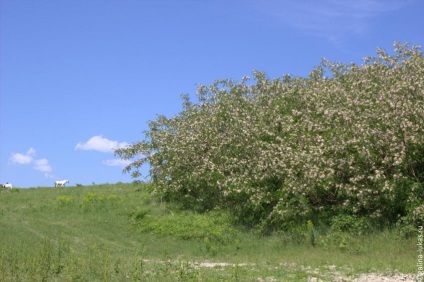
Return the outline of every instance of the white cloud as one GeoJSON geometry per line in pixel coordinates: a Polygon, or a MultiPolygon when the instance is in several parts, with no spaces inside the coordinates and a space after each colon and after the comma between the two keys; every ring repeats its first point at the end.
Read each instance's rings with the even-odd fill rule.
{"type": "Polygon", "coordinates": [[[32,162],[35,155],[35,150],[32,148],[30,148],[25,154],[17,153],[13,154],[9,159],[11,163],[16,164],[20,164],[22,165],[29,164],[32,162]]]}
{"type": "Polygon", "coordinates": [[[112,159],[110,160],[103,161],[103,165],[104,164],[108,166],[115,166],[124,167],[130,164],[132,162],[128,160],[114,159],[112,159]]]}
{"type": "Polygon", "coordinates": [[[37,170],[44,172],[50,172],[52,171],[52,167],[50,165],[48,160],[44,158],[45,159],[39,159],[34,161],[34,168],[37,170]]]}
{"type": "Polygon", "coordinates": [[[33,164],[33,168],[36,170],[44,173],[45,177],[49,178],[53,178],[54,177],[53,173],[52,175],[53,169],[46,158],[39,159],[35,159],[36,153],[35,149],[31,148],[25,153],[23,155],[22,153],[18,153],[12,154],[12,155],[9,159],[9,160],[12,164],[23,165],[28,165],[33,164]]]}
{"type": "Polygon", "coordinates": [[[340,36],[354,34],[358,35],[367,33],[373,19],[386,14],[396,11],[410,1],[386,0],[346,0],[342,1],[338,0],[304,1],[293,1],[269,0],[267,1],[261,1],[258,7],[266,16],[274,21],[282,23],[286,26],[291,26],[302,31],[319,36],[325,37],[332,40],[340,36]]]}
{"type": "Polygon", "coordinates": [[[49,163],[49,162],[47,159],[43,158],[44,159],[39,159],[34,161],[34,169],[39,171],[43,172],[46,177],[49,178],[54,178],[54,177],[52,173],[53,170],[49,163]]]}
{"type": "Polygon", "coordinates": [[[99,136],[94,136],[91,138],[86,142],[80,142],[76,145],[75,149],[84,150],[90,150],[111,153],[116,149],[125,147],[129,146],[129,144],[125,142],[121,142],[110,140],[101,136],[102,135],[97,135],[99,136]]]}

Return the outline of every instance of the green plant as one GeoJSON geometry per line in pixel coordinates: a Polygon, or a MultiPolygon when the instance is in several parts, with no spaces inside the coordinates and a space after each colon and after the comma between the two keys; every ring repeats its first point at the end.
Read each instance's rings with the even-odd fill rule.
{"type": "Polygon", "coordinates": [[[329,233],[322,237],[321,244],[326,248],[332,249],[336,249],[344,252],[349,251],[355,250],[356,244],[352,235],[348,233],[344,232],[334,231],[329,233]]]}
{"type": "Polygon", "coordinates": [[[356,216],[350,215],[340,214],[333,217],[330,224],[330,227],[332,231],[348,233],[355,235],[358,235],[363,234],[372,230],[371,226],[368,223],[366,219],[362,217],[360,218],[356,216]]]}
{"type": "Polygon", "coordinates": [[[198,103],[192,103],[188,96],[183,96],[183,110],[175,117],[160,116],[149,124],[145,139],[114,152],[123,159],[129,160],[142,155],[125,168],[135,179],[141,175],[139,169],[145,162],[150,164],[155,194],[166,200],[180,203],[182,207],[202,212],[218,208],[228,210],[238,217],[238,221],[248,226],[262,225],[266,231],[304,222],[320,212],[326,212],[333,215],[348,214],[384,225],[394,225],[398,219],[398,214],[415,219],[415,223],[422,219],[424,210],[420,206],[424,199],[422,184],[424,172],[423,151],[424,125],[424,59],[419,47],[411,47],[407,44],[395,43],[395,53],[391,55],[378,48],[376,58],[366,58],[363,65],[335,63],[325,60],[305,78],[286,76],[270,80],[264,73],[254,71],[252,80],[247,76],[239,82],[224,79],[216,81],[210,86],[198,86],[198,103]]]}
{"type": "Polygon", "coordinates": [[[99,194],[90,192],[86,194],[85,194],[82,200],[83,200],[83,204],[84,208],[86,211],[96,209],[106,209],[114,205],[118,202],[119,198],[116,194],[111,194],[107,195],[104,193],[99,194]]]}
{"type": "Polygon", "coordinates": [[[74,198],[70,196],[58,196],[56,199],[56,200],[60,206],[64,206],[69,205],[74,202],[74,198]]]}
{"type": "Polygon", "coordinates": [[[307,223],[307,227],[309,235],[309,239],[311,246],[315,247],[317,243],[317,236],[315,228],[311,220],[308,220],[307,223]]]}

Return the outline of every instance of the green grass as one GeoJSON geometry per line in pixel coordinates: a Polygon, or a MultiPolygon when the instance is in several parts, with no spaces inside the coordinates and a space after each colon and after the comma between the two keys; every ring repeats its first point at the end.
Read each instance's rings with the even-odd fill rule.
{"type": "Polygon", "coordinates": [[[224,211],[213,211],[207,214],[197,214],[180,210],[152,198],[148,192],[149,185],[118,184],[81,187],[16,189],[0,191],[0,281],[259,281],[306,281],[308,277],[316,277],[330,282],[338,271],[348,278],[363,272],[379,272],[398,271],[404,273],[416,273],[416,238],[400,239],[394,230],[360,236],[328,234],[317,233],[315,248],[310,242],[307,233],[303,234],[306,238],[295,238],[287,232],[265,236],[258,235],[254,230],[244,230],[232,224],[232,217],[224,211]],[[217,262],[221,264],[207,266],[205,262],[217,262]]]}

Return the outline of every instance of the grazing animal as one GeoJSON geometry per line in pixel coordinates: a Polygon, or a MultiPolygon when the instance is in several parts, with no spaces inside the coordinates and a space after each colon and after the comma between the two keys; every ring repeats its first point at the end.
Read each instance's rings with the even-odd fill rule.
{"type": "Polygon", "coordinates": [[[12,189],[13,187],[11,183],[5,183],[7,184],[4,184],[1,186],[5,189],[12,189]]]}
{"type": "Polygon", "coordinates": [[[65,186],[66,183],[69,183],[69,180],[61,180],[59,181],[55,181],[55,187],[61,186],[61,187],[65,186]]]}

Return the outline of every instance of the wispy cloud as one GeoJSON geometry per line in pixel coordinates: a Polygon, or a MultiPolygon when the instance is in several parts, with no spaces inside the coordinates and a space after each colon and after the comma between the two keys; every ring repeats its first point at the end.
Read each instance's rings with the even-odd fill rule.
{"type": "Polygon", "coordinates": [[[410,1],[390,0],[323,0],[319,1],[313,0],[305,1],[273,0],[261,1],[259,8],[264,13],[273,20],[288,26],[293,27],[301,31],[326,38],[332,40],[344,35],[358,35],[367,33],[373,19],[392,12],[402,7],[410,1]]]}
{"type": "Polygon", "coordinates": [[[40,159],[34,160],[34,169],[39,171],[43,172],[45,176],[49,178],[53,178],[52,170],[53,172],[53,170],[49,163],[49,162],[47,159],[43,158],[44,159],[40,159]]]}
{"type": "Polygon", "coordinates": [[[94,136],[87,141],[85,142],[80,142],[76,145],[75,149],[80,150],[90,150],[108,153],[112,153],[115,149],[126,147],[130,144],[125,142],[121,142],[110,140],[101,136],[102,135],[97,135],[99,136],[94,136]]]}
{"type": "Polygon", "coordinates": [[[111,159],[109,160],[103,161],[103,164],[109,166],[113,166],[124,167],[130,164],[132,162],[128,160],[115,159],[111,159]]]}
{"type": "Polygon", "coordinates": [[[53,171],[53,169],[46,158],[37,159],[35,158],[36,154],[36,150],[34,148],[30,148],[26,153],[13,153],[9,159],[10,163],[17,165],[30,165],[32,164],[34,169],[38,171],[43,172],[45,177],[50,178],[54,178],[53,171]]]}

